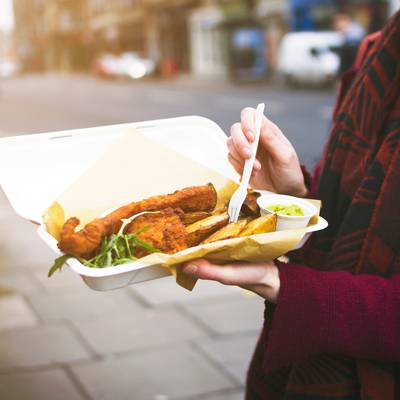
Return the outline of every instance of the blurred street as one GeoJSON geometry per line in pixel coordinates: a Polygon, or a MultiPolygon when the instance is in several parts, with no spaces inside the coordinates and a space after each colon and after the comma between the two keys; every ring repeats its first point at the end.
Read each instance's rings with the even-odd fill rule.
{"type": "MultiPolygon", "coordinates": [[[[2,192],[0,198],[0,398],[7,400],[33,399],[143,400],[238,400],[242,398],[246,369],[262,325],[264,301],[241,290],[208,282],[200,282],[192,294],[175,284],[171,277],[136,285],[119,291],[98,293],[91,290],[67,268],[49,280],[46,275],[55,256],[38,237],[35,225],[16,216],[2,192]]],[[[184,77],[174,81],[145,81],[139,82],[103,81],[82,75],[28,75],[0,82],[0,137],[189,115],[199,115],[213,119],[228,133],[231,125],[238,120],[241,108],[266,102],[266,115],[279,125],[297,149],[302,162],[310,168],[318,159],[326,139],[334,97],[334,90],[289,90],[267,85],[234,86],[223,82],[193,81],[184,77]]]]}
{"type": "Polygon", "coordinates": [[[120,123],[165,118],[188,115],[199,115],[210,118],[220,125],[228,135],[231,124],[239,120],[241,109],[247,106],[255,107],[261,101],[266,103],[266,115],[276,123],[293,143],[299,154],[301,161],[311,168],[318,159],[326,138],[334,97],[334,90],[300,90],[278,89],[264,84],[242,85],[233,85],[217,81],[197,81],[181,78],[176,81],[150,81],[146,82],[104,81],[82,75],[65,75],[49,74],[26,76],[16,79],[0,82],[0,135],[5,136],[24,133],[36,133],[120,123]]]}

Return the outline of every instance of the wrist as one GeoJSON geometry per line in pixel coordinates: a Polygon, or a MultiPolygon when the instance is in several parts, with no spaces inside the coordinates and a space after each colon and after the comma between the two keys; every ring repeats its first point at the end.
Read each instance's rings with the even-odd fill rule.
{"type": "Polygon", "coordinates": [[[263,291],[265,295],[263,297],[271,302],[276,303],[278,296],[280,287],[280,283],[279,270],[277,266],[274,263],[268,270],[261,282],[264,290],[263,291]]]}
{"type": "Polygon", "coordinates": [[[263,277],[259,281],[257,284],[245,285],[240,286],[247,290],[249,290],[257,294],[269,302],[276,303],[277,301],[280,288],[279,268],[273,264],[268,266],[263,277]]]}

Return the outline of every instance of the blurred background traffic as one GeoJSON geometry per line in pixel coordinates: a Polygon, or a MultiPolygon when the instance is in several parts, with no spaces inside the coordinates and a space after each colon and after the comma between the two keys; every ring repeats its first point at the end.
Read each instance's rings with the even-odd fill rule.
{"type": "Polygon", "coordinates": [[[292,85],[300,81],[322,83],[331,82],[341,70],[340,60],[349,65],[354,49],[365,34],[379,29],[399,5],[396,0],[114,0],[2,0],[0,16],[0,75],[5,77],[20,73],[51,71],[84,72],[107,78],[141,79],[146,77],[171,78],[185,73],[195,77],[249,81],[281,78],[292,85]]]}

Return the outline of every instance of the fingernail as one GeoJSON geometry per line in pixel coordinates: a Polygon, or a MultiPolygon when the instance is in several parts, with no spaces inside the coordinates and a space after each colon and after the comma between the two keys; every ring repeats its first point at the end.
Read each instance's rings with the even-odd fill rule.
{"type": "Polygon", "coordinates": [[[254,141],[255,137],[255,134],[254,133],[249,131],[248,133],[249,139],[250,141],[254,141]]]}
{"type": "Polygon", "coordinates": [[[186,274],[195,274],[197,272],[198,268],[198,266],[194,264],[188,264],[183,268],[183,272],[186,274]]]}
{"type": "Polygon", "coordinates": [[[246,158],[250,158],[251,154],[251,152],[250,148],[246,147],[244,148],[243,149],[243,153],[246,158]]]}
{"type": "Polygon", "coordinates": [[[259,171],[261,169],[261,165],[259,161],[256,159],[254,165],[254,170],[259,171]]]}

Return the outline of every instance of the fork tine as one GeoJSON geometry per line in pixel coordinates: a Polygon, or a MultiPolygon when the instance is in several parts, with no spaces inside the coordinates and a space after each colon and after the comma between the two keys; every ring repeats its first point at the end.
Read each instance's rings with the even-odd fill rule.
{"type": "Polygon", "coordinates": [[[251,171],[253,167],[257,150],[260,134],[262,118],[265,106],[264,102],[257,105],[256,118],[256,132],[255,139],[251,145],[251,157],[245,161],[245,162],[240,184],[231,197],[228,207],[228,213],[230,218],[230,222],[237,222],[240,215],[240,211],[245,200],[247,193],[247,189],[251,175],[251,171]]]}
{"type": "Polygon", "coordinates": [[[234,222],[236,213],[236,208],[235,208],[231,206],[228,211],[229,217],[230,217],[229,222],[234,222]]]}
{"type": "Polygon", "coordinates": [[[229,218],[229,222],[232,222],[233,216],[233,210],[231,206],[229,206],[228,211],[229,218]]]}
{"type": "Polygon", "coordinates": [[[238,208],[236,207],[233,209],[232,220],[231,222],[237,222],[238,210],[238,208]]]}
{"type": "Polygon", "coordinates": [[[234,221],[232,222],[237,222],[239,216],[239,212],[240,212],[239,208],[236,208],[235,211],[234,221]]]}

